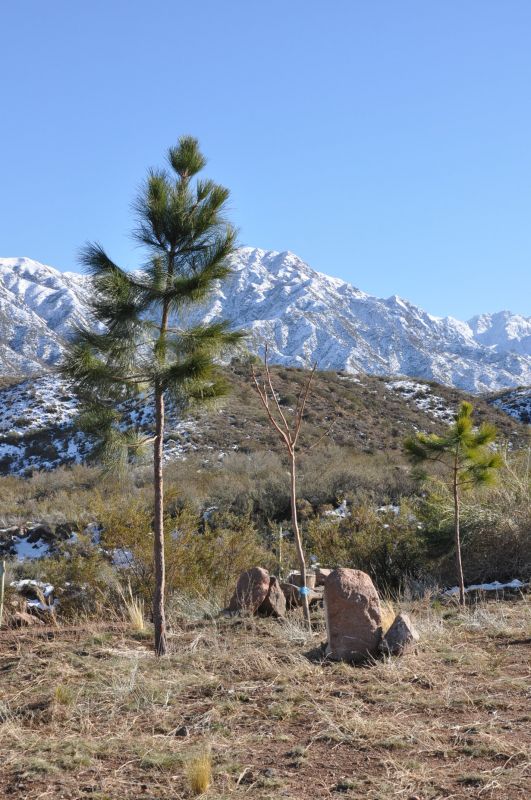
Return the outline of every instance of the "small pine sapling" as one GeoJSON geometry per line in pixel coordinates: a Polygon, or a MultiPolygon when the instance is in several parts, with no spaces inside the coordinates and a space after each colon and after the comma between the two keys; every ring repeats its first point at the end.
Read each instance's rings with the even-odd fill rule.
{"type": "Polygon", "coordinates": [[[497,469],[502,465],[502,459],[499,453],[494,452],[488,447],[496,440],[497,430],[492,424],[484,423],[475,431],[473,421],[473,406],[468,402],[462,402],[455,420],[444,435],[418,433],[404,441],[404,447],[413,464],[418,466],[429,462],[439,464],[445,475],[452,492],[454,504],[454,535],[457,577],[459,585],[459,599],[461,605],[465,605],[465,590],[461,551],[460,514],[461,492],[465,490],[494,482],[497,469]]]}

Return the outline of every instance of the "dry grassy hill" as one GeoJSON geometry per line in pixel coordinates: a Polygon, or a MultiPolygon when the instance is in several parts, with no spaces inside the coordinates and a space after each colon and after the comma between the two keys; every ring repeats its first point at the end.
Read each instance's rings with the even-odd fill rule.
{"type": "MultiPolygon", "coordinates": [[[[403,438],[417,430],[440,432],[451,420],[461,400],[468,399],[474,403],[478,423],[488,419],[498,427],[501,438],[515,448],[526,440],[526,426],[485,400],[439,384],[407,378],[385,378],[365,375],[357,377],[345,373],[316,372],[306,413],[301,445],[312,445],[325,434],[327,442],[362,453],[401,452],[403,438]]],[[[90,446],[85,437],[75,430],[76,403],[68,386],[56,382],[51,375],[37,380],[0,386],[0,474],[28,475],[39,469],[49,469],[89,458],[90,446]]],[[[253,453],[276,447],[275,436],[268,425],[251,382],[249,364],[236,363],[225,370],[233,393],[218,409],[183,417],[177,411],[169,415],[165,446],[168,459],[179,458],[195,453],[211,458],[222,458],[229,452],[253,453]]],[[[304,369],[274,367],[273,377],[282,407],[289,414],[308,375],[304,369]]],[[[142,417],[144,429],[150,430],[152,413],[137,402],[132,400],[126,408],[130,419],[142,417]]]]}

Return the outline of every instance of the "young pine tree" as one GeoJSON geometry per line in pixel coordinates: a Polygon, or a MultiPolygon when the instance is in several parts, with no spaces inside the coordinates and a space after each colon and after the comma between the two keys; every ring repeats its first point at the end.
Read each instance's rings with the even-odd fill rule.
{"type": "Polygon", "coordinates": [[[405,440],[404,446],[413,464],[420,465],[429,462],[440,464],[453,494],[454,506],[454,535],[456,558],[456,566],[459,589],[460,604],[465,605],[465,591],[461,552],[460,521],[460,503],[462,491],[473,487],[494,482],[497,469],[501,466],[502,460],[500,455],[491,451],[488,447],[496,438],[496,428],[486,422],[475,431],[473,424],[473,406],[468,402],[462,402],[454,423],[450,425],[445,435],[427,434],[419,433],[405,440]]]}
{"type": "Polygon", "coordinates": [[[126,465],[130,457],[142,446],[153,445],[154,520],[153,524],[155,580],[153,610],[156,654],[166,653],[163,452],[166,404],[170,400],[183,409],[189,404],[210,401],[226,393],[226,386],[215,364],[216,355],[239,342],[243,334],[230,331],[227,322],[194,325],[186,324],[186,311],[206,297],[216,282],[227,277],[230,271],[226,260],[234,249],[235,231],[223,215],[229,191],[211,181],[194,178],[206,164],[195,138],[183,136],[168,154],[169,170],[150,171],[135,205],[138,225],[134,235],[147,252],[145,266],[139,271],[129,272],[114,264],[99,244],[88,244],[82,254],[82,261],[91,276],[92,286],[91,306],[95,324],[93,330],[80,330],[64,362],[62,373],[72,381],[84,403],[81,424],[99,441],[101,457],[112,465],[126,465]],[[148,437],[125,425],[120,414],[120,402],[138,394],[154,411],[154,436],[148,437]]]}

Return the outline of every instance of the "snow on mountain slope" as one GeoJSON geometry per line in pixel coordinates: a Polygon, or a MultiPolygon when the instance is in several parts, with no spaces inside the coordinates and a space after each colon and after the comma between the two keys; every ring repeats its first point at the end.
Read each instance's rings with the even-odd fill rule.
{"type": "MultiPolygon", "coordinates": [[[[0,475],[7,473],[23,475],[34,470],[49,470],[63,464],[83,463],[90,453],[92,445],[82,432],[75,429],[74,422],[79,412],[79,403],[68,384],[52,373],[0,389],[0,475]]],[[[180,458],[195,447],[188,439],[195,429],[194,420],[188,418],[182,419],[177,411],[169,405],[167,418],[168,430],[164,445],[165,458],[170,459],[180,458]]],[[[151,403],[145,404],[140,397],[129,400],[118,408],[124,412],[124,421],[128,424],[133,424],[141,431],[152,433],[154,418],[154,410],[151,403]]]]}
{"type": "Polygon", "coordinates": [[[85,276],[74,273],[64,273],[27,258],[0,258],[0,374],[10,375],[38,373],[58,362],[64,349],[65,339],[71,332],[74,326],[87,324],[89,320],[86,300],[88,280],[85,276]]]}
{"type": "MultiPolygon", "coordinates": [[[[257,352],[268,342],[272,360],[283,364],[305,366],[317,362],[319,368],[385,375],[404,375],[433,380],[475,392],[497,390],[531,383],[531,320],[504,312],[477,317],[467,323],[450,318],[436,318],[396,295],[386,299],[372,297],[343,281],[315,271],[295,255],[245,247],[238,250],[233,259],[234,275],[217,289],[205,307],[194,314],[194,320],[226,318],[249,331],[249,347],[257,352]]],[[[63,273],[28,259],[0,259],[0,372],[4,374],[39,374],[59,360],[67,338],[74,325],[87,323],[87,277],[74,273],[63,273]]]]}
{"type": "Polygon", "coordinates": [[[501,410],[520,421],[531,425],[531,388],[519,388],[507,391],[496,397],[490,402],[501,410]]]}
{"type": "Polygon", "coordinates": [[[470,325],[451,318],[436,318],[396,295],[386,299],[372,297],[345,282],[316,272],[292,253],[281,253],[241,247],[234,260],[234,274],[216,293],[203,312],[203,318],[214,319],[223,315],[250,331],[251,349],[258,349],[267,340],[274,362],[307,366],[316,360],[320,369],[339,369],[385,375],[406,375],[428,379],[476,392],[531,382],[531,346],[523,353],[512,353],[507,345],[509,338],[501,338],[498,351],[477,341],[470,325]]]}
{"type": "Polygon", "coordinates": [[[486,314],[474,317],[468,322],[476,341],[488,347],[494,347],[498,352],[511,351],[526,355],[531,354],[531,320],[520,315],[515,315],[508,311],[502,311],[495,314],[486,314]]]}

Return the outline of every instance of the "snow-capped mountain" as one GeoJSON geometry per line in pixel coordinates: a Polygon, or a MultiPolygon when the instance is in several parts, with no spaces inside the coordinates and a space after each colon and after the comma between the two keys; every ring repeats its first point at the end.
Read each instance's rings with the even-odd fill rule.
{"type": "Polygon", "coordinates": [[[526,355],[531,354],[531,319],[504,310],[495,314],[487,314],[476,316],[468,322],[476,340],[481,344],[492,347],[501,352],[506,351],[511,351],[526,355]]]}
{"type": "MultiPolygon", "coordinates": [[[[405,375],[427,379],[475,392],[490,391],[531,384],[531,320],[508,312],[476,317],[467,322],[433,316],[396,295],[386,299],[370,296],[342,280],[317,272],[291,252],[277,252],[245,247],[239,249],[233,258],[234,275],[215,291],[208,303],[194,315],[197,319],[227,318],[249,331],[249,347],[258,352],[267,341],[272,361],[283,364],[305,366],[317,362],[319,368],[385,375],[405,375]]],[[[74,326],[87,322],[87,278],[76,273],[64,273],[26,258],[0,259],[0,374],[40,374],[59,360],[67,339],[74,326]]]]}
{"type": "Polygon", "coordinates": [[[27,258],[2,258],[0,262],[0,374],[9,375],[41,373],[58,362],[64,349],[65,341],[75,326],[87,324],[87,277],[74,273],[62,272],[27,258]]]}

